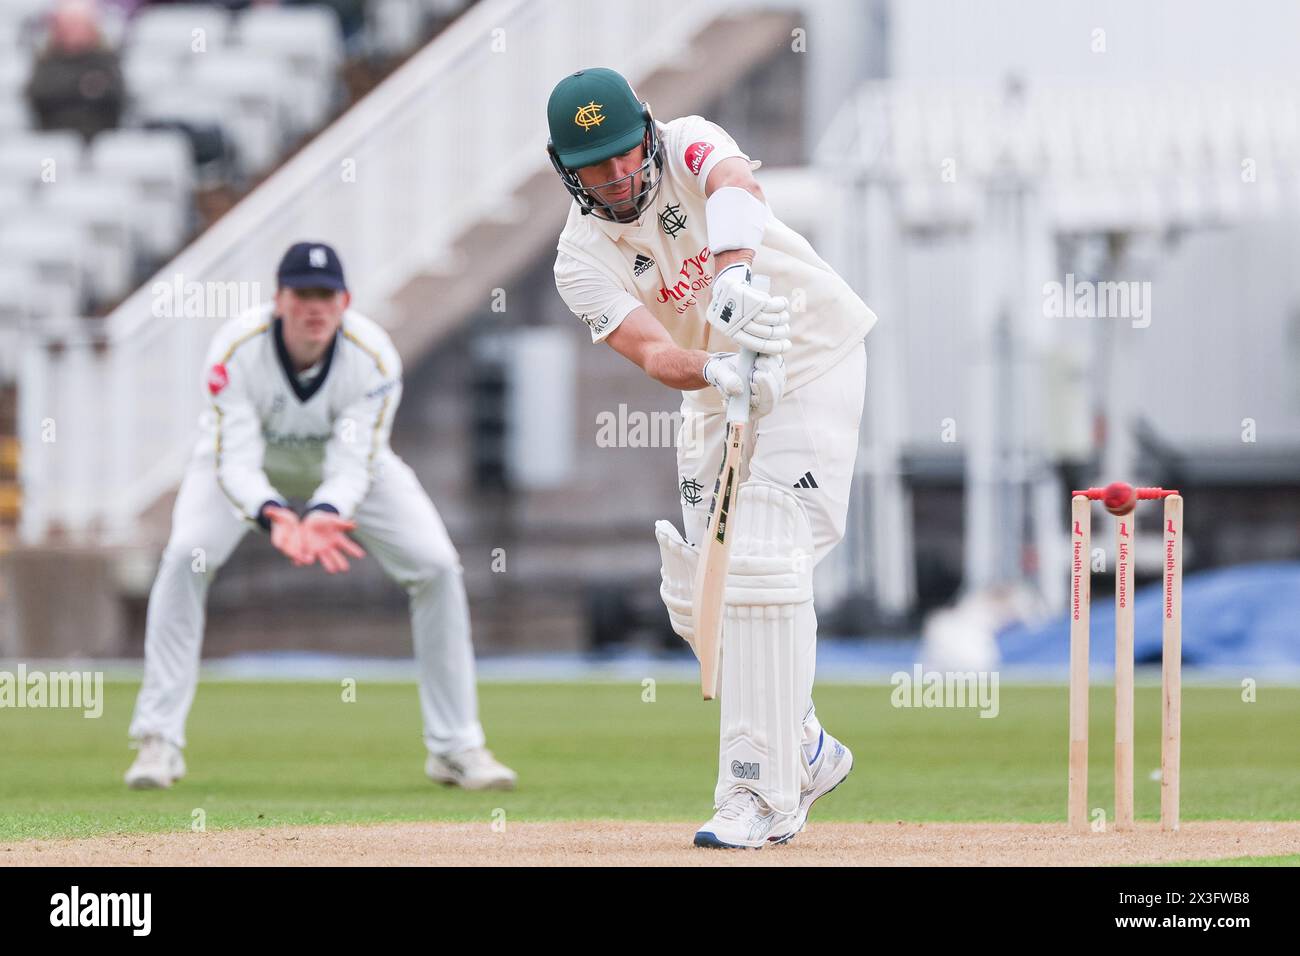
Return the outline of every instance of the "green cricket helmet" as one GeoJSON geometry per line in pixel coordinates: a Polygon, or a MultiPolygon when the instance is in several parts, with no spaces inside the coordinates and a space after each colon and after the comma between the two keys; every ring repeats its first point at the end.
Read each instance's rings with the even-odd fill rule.
{"type": "Polygon", "coordinates": [[[642,186],[618,205],[634,203],[638,217],[652,200],[662,181],[663,159],[660,140],[648,104],[639,100],[627,80],[617,72],[602,67],[576,71],[559,82],[551,93],[547,108],[549,132],[547,151],[554,167],[584,215],[591,214],[609,221],[627,221],[618,216],[613,206],[600,200],[579,181],[576,170],[626,153],[640,143],[645,145],[645,160],[639,168],[627,176],[598,185],[594,188],[616,187],[625,181],[634,188],[636,176],[642,175],[642,186]]]}

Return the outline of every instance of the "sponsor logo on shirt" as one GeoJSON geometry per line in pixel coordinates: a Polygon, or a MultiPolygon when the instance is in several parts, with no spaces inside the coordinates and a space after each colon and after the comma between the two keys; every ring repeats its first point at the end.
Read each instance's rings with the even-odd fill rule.
{"type": "Polygon", "coordinates": [[[699,176],[705,159],[715,149],[714,144],[698,140],[687,147],[684,156],[686,165],[693,175],[699,176]]]}
{"type": "Polygon", "coordinates": [[[589,313],[583,313],[579,318],[590,327],[593,332],[599,334],[609,327],[612,319],[606,314],[602,313],[598,315],[593,315],[589,313]]]}
{"type": "Polygon", "coordinates": [[[400,379],[395,378],[386,381],[365,393],[364,397],[367,399],[373,399],[381,396],[394,388],[400,383],[400,379]]]}
{"type": "Polygon", "coordinates": [[[689,308],[697,304],[698,299],[695,293],[708,288],[712,281],[713,275],[706,270],[705,264],[711,256],[711,250],[706,245],[695,255],[683,259],[679,272],[679,280],[670,285],[662,286],[657,295],[657,302],[666,303],[672,300],[677,314],[682,314],[689,308]]]}
{"type": "Polygon", "coordinates": [[[645,273],[649,269],[654,266],[654,260],[643,254],[637,253],[633,264],[634,268],[634,275],[638,277],[645,273]]]}
{"type": "Polygon", "coordinates": [[[226,368],[223,364],[216,364],[210,370],[207,377],[207,386],[211,394],[215,396],[221,392],[229,383],[229,377],[226,368]]]}
{"type": "Polygon", "coordinates": [[[332,433],[328,432],[315,434],[307,433],[279,432],[269,429],[264,429],[264,439],[270,445],[285,448],[313,448],[325,445],[332,438],[332,433]]]}

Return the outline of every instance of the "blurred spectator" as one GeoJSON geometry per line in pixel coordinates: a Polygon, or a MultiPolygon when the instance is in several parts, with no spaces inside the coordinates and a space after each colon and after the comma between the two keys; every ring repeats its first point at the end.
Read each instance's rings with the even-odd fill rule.
{"type": "Polygon", "coordinates": [[[49,39],[45,50],[36,61],[26,91],[39,126],[43,130],[76,130],[88,140],[100,131],[118,127],[125,100],[124,82],[117,53],[104,44],[96,7],[91,0],[63,0],[51,15],[49,39]]]}

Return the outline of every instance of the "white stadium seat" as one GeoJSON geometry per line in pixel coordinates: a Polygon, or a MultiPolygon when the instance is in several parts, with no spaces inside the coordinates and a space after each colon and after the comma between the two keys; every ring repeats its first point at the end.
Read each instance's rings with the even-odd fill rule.
{"type": "Polygon", "coordinates": [[[0,261],[0,382],[11,383],[17,378],[22,354],[23,325],[29,321],[77,316],[81,312],[68,310],[68,290],[60,283],[43,280],[30,262],[0,261]]]}
{"type": "Polygon", "coordinates": [[[6,141],[11,137],[24,134],[31,130],[31,121],[26,104],[20,97],[0,92],[0,141],[6,141]]]}
{"type": "Polygon", "coordinates": [[[296,129],[301,132],[317,128],[327,117],[338,82],[337,71],[343,56],[342,38],[336,15],[326,7],[305,7],[285,8],[259,7],[239,17],[238,28],[241,49],[284,63],[294,79],[295,90],[290,102],[296,129]]]}
{"type": "Polygon", "coordinates": [[[8,58],[18,53],[24,46],[24,38],[21,24],[14,20],[7,19],[4,15],[0,13],[0,57],[8,58]]]}
{"type": "Polygon", "coordinates": [[[46,17],[54,5],[52,0],[0,0],[0,17],[10,23],[27,26],[37,24],[46,17]]]}
{"type": "Polygon", "coordinates": [[[77,226],[89,242],[86,266],[90,293],[101,303],[118,299],[128,292],[135,269],[138,228],[142,224],[140,210],[136,202],[136,191],[130,183],[115,177],[96,177],[87,175],[74,182],[38,190],[42,203],[40,207],[54,223],[71,223],[77,226]]]}
{"type": "Polygon", "coordinates": [[[75,177],[80,170],[83,151],[83,140],[79,134],[69,131],[53,132],[32,132],[7,137],[0,144],[0,177],[11,178],[33,183],[41,183],[51,169],[55,179],[67,181],[75,177]]]}
{"type": "Polygon", "coordinates": [[[238,37],[241,45],[248,48],[284,51],[294,56],[306,56],[336,68],[343,58],[342,36],[337,17],[329,8],[322,6],[304,6],[300,7],[257,7],[243,14],[238,21],[238,37]]]}
{"type": "Polygon", "coordinates": [[[86,241],[82,231],[73,223],[53,223],[42,213],[31,212],[0,223],[0,260],[31,270],[41,298],[40,313],[47,315],[73,316],[81,314],[84,305],[86,241]]]}
{"type": "Polygon", "coordinates": [[[208,54],[193,66],[191,81],[196,96],[225,104],[223,127],[235,140],[239,153],[239,163],[244,172],[256,175],[269,169],[281,154],[286,143],[285,126],[290,112],[288,104],[295,92],[287,64],[247,51],[226,50],[208,54]]]}
{"type": "Polygon", "coordinates": [[[0,383],[10,384],[17,375],[21,352],[20,345],[23,324],[27,319],[37,317],[42,312],[33,301],[35,283],[29,267],[25,265],[0,261],[0,383]]]}
{"type": "Polygon", "coordinates": [[[126,50],[122,58],[122,71],[129,100],[137,101],[146,97],[152,92],[167,90],[178,85],[184,85],[188,72],[189,60],[179,61],[155,55],[149,48],[132,47],[126,50]]]}
{"type": "Polygon", "coordinates": [[[196,88],[187,80],[183,83],[175,80],[167,86],[138,91],[135,107],[139,119],[181,119],[196,123],[210,123],[223,124],[226,119],[227,108],[225,102],[204,98],[207,92],[196,88]]]}
{"type": "Polygon", "coordinates": [[[31,297],[34,278],[28,265],[0,261],[0,330],[11,329],[19,325],[24,319],[35,314],[36,310],[31,307],[31,297]]]}
{"type": "Polygon", "coordinates": [[[31,75],[33,58],[31,52],[23,48],[5,50],[4,55],[0,57],[0,94],[10,94],[25,95],[25,89],[31,75]]]}
{"type": "Polygon", "coordinates": [[[33,186],[27,182],[5,178],[0,180],[0,215],[6,218],[24,209],[37,201],[37,197],[33,186]]]}
{"type": "Polygon", "coordinates": [[[194,176],[191,147],[183,133],[167,130],[119,130],[102,133],[93,142],[89,167],[96,175],[116,177],[134,188],[140,207],[140,240],[144,249],[156,257],[170,252],[182,241],[187,230],[194,176]]]}
{"type": "Polygon", "coordinates": [[[401,52],[419,32],[424,13],[419,2],[415,0],[371,0],[366,7],[368,42],[373,52],[384,54],[393,54],[401,52]]]}
{"type": "Polygon", "coordinates": [[[124,43],[130,48],[151,50],[158,57],[179,60],[202,56],[220,49],[226,43],[231,21],[229,13],[217,7],[194,4],[145,7],[139,11],[127,30],[124,43]],[[195,43],[201,41],[204,53],[195,52],[195,43]]]}

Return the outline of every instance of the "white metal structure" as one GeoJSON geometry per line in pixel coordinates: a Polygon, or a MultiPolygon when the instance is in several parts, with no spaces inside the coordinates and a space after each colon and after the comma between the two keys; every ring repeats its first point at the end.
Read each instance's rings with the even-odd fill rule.
{"type": "MultiPolygon", "coordinates": [[[[882,318],[869,340],[868,402],[859,463],[861,479],[846,546],[832,559],[852,563],[843,578],[869,583],[881,608],[898,613],[912,606],[914,553],[904,466],[914,452],[959,459],[964,488],[964,585],[969,590],[1029,578],[1054,607],[1064,605],[1062,513],[1066,496],[1052,468],[1060,460],[1085,461],[1092,452],[1092,414],[1108,423],[1099,471],[1110,479],[1145,480],[1133,437],[1136,418],[1150,415],[1180,439],[1211,441],[1225,382],[1204,388],[1193,371],[1206,351],[1221,347],[1220,315],[1199,302],[1193,251],[1176,246],[1221,234],[1224,227],[1295,220],[1300,203],[1300,94],[1295,89],[1158,86],[1034,88],[893,83],[870,84],[846,105],[819,151],[819,165],[839,183],[842,199],[831,204],[837,243],[827,252],[882,318]],[[1075,280],[1141,280],[1157,290],[1155,319],[1121,315],[1092,320],[1051,313],[1047,285],[1075,280]]],[[[1225,377],[1256,368],[1283,382],[1286,322],[1245,308],[1231,318],[1233,342],[1249,341],[1252,358],[1237,355],[1225,377]]],[[[1273,399],[1279,431],[1300,439],[1300,421],[1273,399]]],[[[1218,268],[1220,282],[1245,281],[1218,268]]]]}
{"type": "Polygon", "coordinates": [[[74,540],[117,542],[130,540],[142,511],[179,480],[202,405],[199,365],[214,328],[250,290],[270,294],[276,260],[291,242],[308,236],[332,241],[341,252],[358,307],[384,322],[389,297],[415,275],[432,268],[467,226],[493,215],[514,186],[549,168],[544,149],[547,81],[588,63],[598,48],[601,61],[618,63],[633,83],[659,64],[674,61],[684,43],[719,12],[709,5],[677,0],[638,6],[583,0],[557,7],[520,0],[483,0],[293,158],[111,314],[94,325],[49,323],[30,331],[22,353],[20,389],[24,500],[20,534],[27,543],[43,542],[56,529],[74,540]],[[198,288],[197,309],[169,309],[168,294],[198,288]],[[51,421],[58,440],[41,440],[51,421]]]}

